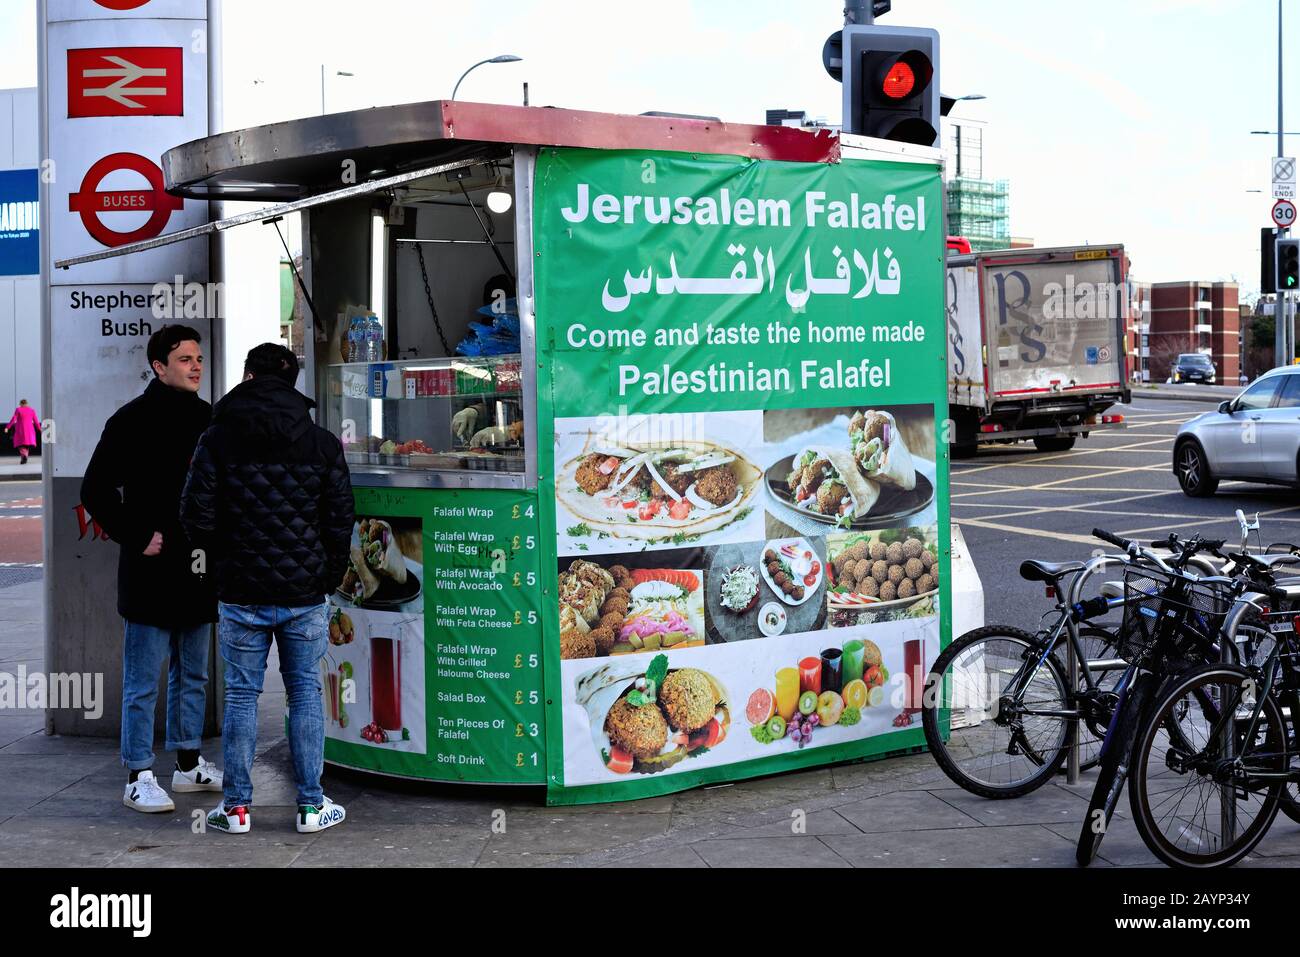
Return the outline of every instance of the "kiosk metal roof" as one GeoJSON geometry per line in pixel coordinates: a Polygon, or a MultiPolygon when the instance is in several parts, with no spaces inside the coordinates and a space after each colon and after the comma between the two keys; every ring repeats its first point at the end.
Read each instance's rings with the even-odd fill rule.
{"type": "Polygon", "coordinates": [[[290,201],[339,187],[341,164],[349,159],[356,163],[357,183],[473,156],[504,155],[515,145],[652,150],[726,154],[802,162],[837,162],[840,155],[838,133],[833,130],[729,123],[711,119],[616,114],[563,109],[438,100],[309,117],[214,135],[169,149],[161,159],[169,193],[191,198],[290,201]]]}

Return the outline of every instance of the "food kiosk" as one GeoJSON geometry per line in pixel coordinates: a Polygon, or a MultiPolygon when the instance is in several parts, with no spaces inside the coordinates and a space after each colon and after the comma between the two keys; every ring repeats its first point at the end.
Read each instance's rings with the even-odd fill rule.
{"type": "Polygon", "coordinates": [[[352,473],[357,515],[348,574],[330,598],[330,645],[320,667],[329,763],[394,776],[442,781],[545,785],[554,804],[628,799],[785,770],[918,748],[922,676],[950,634],[943,255],[945,227],[939,151],[815,130],[440,101],[315,117],[221,134],[172,148],[161,158],[169,190],[180,196],[267,201],[267,207],[174,239],[300,214],[303,254],[297,277],[306,307],[304,387],[317,400],[316,420],[341,438],[352,473]]]}

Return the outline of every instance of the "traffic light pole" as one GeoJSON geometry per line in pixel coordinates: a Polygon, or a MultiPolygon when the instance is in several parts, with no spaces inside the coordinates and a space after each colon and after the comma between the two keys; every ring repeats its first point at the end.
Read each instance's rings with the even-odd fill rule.
{"type": "MultiPolygon", "coordinates": [[[[1275,367],[1291,364],[1294,356],[1293,327],[1290,311],[1290,297],[1288,293],[1279,291],[1275,308],[1275,367]]],[[[1278,31],[1277,35],[1278,63],[1277,73],[1278,77],[1277,100],[1278,121],[1277,132],[1277,157],[1285,156],[1284,138],[1283,99],[1283,17],[1282,0],[1278,0],[1278,31]]],[[[1280,228],[1277,237],[1282,238],[1288,235],[1288,229],[1280,228]]]]}
{"type": "Polygon", "coordinates": [[[874,0],[845,0],[844,13],[844,21],[846,25],[872,25],[874,21],[874,0]]]}

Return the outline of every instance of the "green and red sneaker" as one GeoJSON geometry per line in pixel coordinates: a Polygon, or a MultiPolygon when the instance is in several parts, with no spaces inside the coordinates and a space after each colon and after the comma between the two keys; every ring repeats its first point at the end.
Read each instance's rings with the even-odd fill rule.
{"type": "Polygon", "coordinates": [[[344,807],[331,801],[327,796],[323,796],[321,805],[302,804],[298,806],[298,812],[295,822],[296,830],[300,833],[310,833],[317,832],[341,823],[345,820],[346,814],[344,807]]]}
{"type": "Polygon", "coordinates": [[[227,833],[236,834],[248,833],[251,828],[251,814],[248,807],[244,805],[240,805],[233,807],[227,807],[223,801],[212,811],[207,816],[207,826],[212,829],[227,833]]]}

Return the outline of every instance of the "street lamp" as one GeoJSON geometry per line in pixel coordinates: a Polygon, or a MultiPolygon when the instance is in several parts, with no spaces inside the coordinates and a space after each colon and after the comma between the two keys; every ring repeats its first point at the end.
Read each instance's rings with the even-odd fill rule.
{"type": "MultiPolygon", "coordinates": [[[[321,115],[324,115],[326,111],[326,67],[322,63],[320,67],[321,79],[321,115]]],[[[343,77],[354,77],[353,73],[345,71],[335,71],[332,75],[343,77]]]]}
{"type": "Polygon", "coordinates": [[[513,55],[501,55],[480,61],[469,68],[461,75],[453,89],[451,100],[455,100],[458,89],[461,83],[467,75],[479,66],[490,63],[502,63],[519,62],[523,58],[513,55]]]}
{"type": "Polygon", "coordinates": [[[941,105],[941,116],[947,116],[958,102],[967,101],[983,100],[987,98],[984,94],[969,94],[957,97],[952,97],[941,95],[940,99],[941,105]]]}

